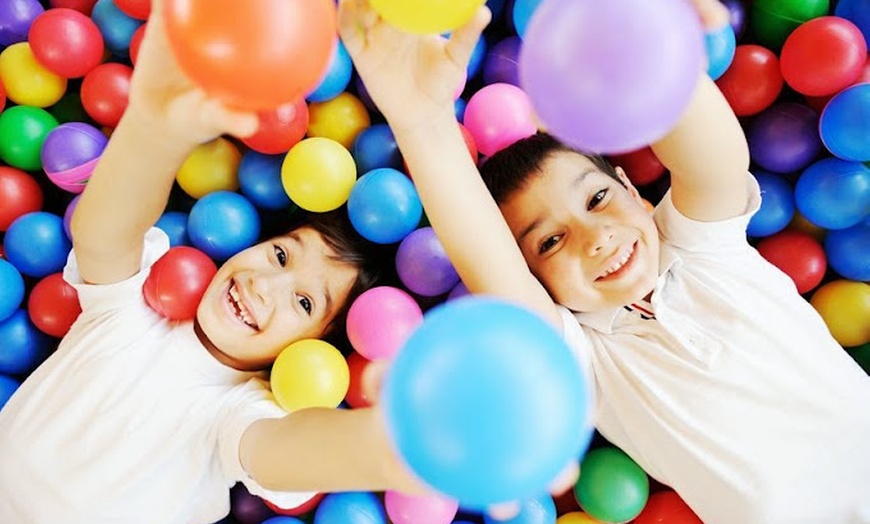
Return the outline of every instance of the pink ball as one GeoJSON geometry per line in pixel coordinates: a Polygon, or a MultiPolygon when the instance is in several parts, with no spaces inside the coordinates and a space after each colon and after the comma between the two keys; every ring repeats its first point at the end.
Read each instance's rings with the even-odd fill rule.
{"type": "Polygon", "coordinates": [[[367,290],[354,301],[349,310],[346,325],[348,339],[356,351],[369,360],[386,359],[392,358],[400,349],[410,335],[422,321],[422,310],[413,298],[403,290],[387,286],[382,286],[367,290]]]}
{"type": "Polygon", "coordinates": [[[394,524],[448,524],[452,522],[458,511],[458,503],[450,499],[438,496],[412,496],[393,491],[385,491],[385,506],[388,516],[394,524]]]}
{"type": "Polygon", "coordinates": [[[537,130],[533,115],[533,110],[528,97],[524,91],[516,86],[504,83],[494,83],[482,88],[471,97],[467,105],[463,122],[473,136],[480,152],[486,156],[490,156],[518,140],[535,134],[537,130]]]}

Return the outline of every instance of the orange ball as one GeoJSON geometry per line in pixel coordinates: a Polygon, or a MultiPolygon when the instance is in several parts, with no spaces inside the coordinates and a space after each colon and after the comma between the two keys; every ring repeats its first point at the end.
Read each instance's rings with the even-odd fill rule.
{"type": "Polygon", "coordinates": [[[299,99],[318,85],[327,70],[337,39],[336,7],[333,0],[245,0],[167,0],[165,17],[168,40],[182,70],[208,93],[221,99],[229,105],[248,110],[267,110],[299,99]]]}

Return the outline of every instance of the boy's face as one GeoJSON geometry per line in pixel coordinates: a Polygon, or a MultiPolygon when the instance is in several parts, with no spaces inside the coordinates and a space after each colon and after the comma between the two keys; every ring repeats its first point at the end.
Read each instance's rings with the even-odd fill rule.
{"type": "Polygon", "coordinates": [[[338,311],[346,301],[358,273],[357,267],[334,259],[336,254],[317,231],[308,227],[302,227],[287,234],[253,246],[235,255],[222,265],[206,290],[197,311],[197,318],[203,332],[217,349],[209,348],[219,360],[240,369],[261,369],[267,367],[288,344],[302,339],[321,337],[338,311]]]}
{"type": "Polygon", "coordinates": [[[576,311],[592,311],[624,305],[645,297],[654,287],[659,265],[659,242],[656,226],[642,199],[621,170],[616,169],[627,188],[600,170],[584,156],[570,152],[555,152],[542,163],[541,175],[533,175],[524,187],[516,191],[500,207],[531,271],[542,283],[556,302],[576,311]]]}

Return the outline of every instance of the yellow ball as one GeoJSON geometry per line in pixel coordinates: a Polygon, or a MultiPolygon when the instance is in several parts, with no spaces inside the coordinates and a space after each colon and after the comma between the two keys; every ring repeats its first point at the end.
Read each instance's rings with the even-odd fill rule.
{"type": "Polygon", "coordinates": [[[438,34],[452,31],[466,24],[474,15],[480,6],[484,4],[486,0],[370,0],[371,6],[390,24],[408,32],[422,34],[438,34]]]}
{"type": "Polygon", "coordinates": [[[571,512],[563,515],[557,519],[556,524],[601,524],[601,522],[594,519],[585,513],[581,512],[571,512]]]}
{"type": "Polygon", "coordinates": [[[186,158],[175,178],[182,190],[192,197],[198,199],[210,193],[217,191],[235,191],[239,188],[238,177],[238,169],[241,158],[241,154],[236,146],[227,139],[221,137],[200,145],[186,158]]]}
{"type": "Polygon", "coordinates": [[[319,407],[336,408],[344,398],[348,390],[350,377],[348,366],[344,357],[335,347],[324,341],[316,339],[305,339],[287,346],[278,356],[272,368],[270,382],[272,391],[277,401],[286,411],[291,412],[306,408],[319,407]]]}
{"type": "Polygon", "coordinates": [[[819,288],[811,298],[810,303],[818,312],[825,322],[834,338],[845,347],[858,346],[870,342],[870,287],[867,283],[845,280],[837,280],[828,283],[819,288]]]}
{"type": "Polygon", "coordinates": [[[19,42],[8,47],[0,53],[0,81],[4,87],[8,98],[17,104],[43,108],[50,106],[58,102],[66,92],[67,86],[67,80],[44,67],[37,60],[27,42],[19,42]]]}
{"type": "Polygon", "coordinates": [[[338,208],[347,201],[356,179],[356,166],[352,156],[344,146],[332,139],[316,137],[303,140],[292,147],[285,157],[282,166],[282,184],[287,194],[295,204],[306,210],[316,212],[325,212],[338,208]]]}
{"type": "Polygon", "coordinates": [[[319,137],[328,138],[340,143],[347,149],[351,149],[358,134],[370,125],[370,116],[364,104],[355,96],[344,91],[336,97],[327,101],[309,104],[309,124],[307,132],[308,137],[319,137]]]}

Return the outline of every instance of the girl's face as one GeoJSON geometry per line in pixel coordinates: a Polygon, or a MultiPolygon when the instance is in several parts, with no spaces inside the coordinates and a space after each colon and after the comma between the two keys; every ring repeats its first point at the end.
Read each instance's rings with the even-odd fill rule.
{"type": "Polygon", "coordinates": [[[197,311],[197,318],[201,331],[212,344],[205,344],[218,360],[239,369],[253,370],[268,367],[286,346],[301,339],[318,338],[324,335],[335,315],[345,302],[358,274],[356,267],[336,259],[336,253],[315,229],[303,226],[287,234],[253,246],[235,255],[222,265],[206,290],[197,311]]]}
{"type": "Polygon", "coordinates": [[[655,224],[644,202],[620,168],[616,170],[625,186],[601,171],[587,157],[571,152],[555,152],[544,161],[540,174],[535,175],[501,205],[501,209],[515,237],[532,272],[542,283],[556,302],[576,311],[592,311],[621,306],[645,297],[654,287],[659,265],[659,240],[655,224]]]}

